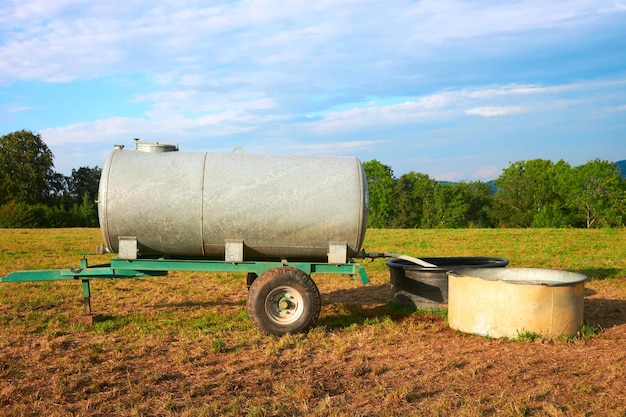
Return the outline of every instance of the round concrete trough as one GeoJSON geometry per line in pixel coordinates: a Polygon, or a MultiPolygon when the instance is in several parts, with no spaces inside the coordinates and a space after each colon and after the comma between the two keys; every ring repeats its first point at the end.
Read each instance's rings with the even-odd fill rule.
{"type": "Polygon", "coordinates": [[[583,294],[585,275],[569,271],[533,268],[508,268],[504,269],[465,269],[448,271],[449,298],[448,303],[448,321],[451,328],[459,331],[493,337],[501,337],[516,338],[526,333],[532,333],[548,337],[555,337],[577,334],[583,319],[583,294]]]}

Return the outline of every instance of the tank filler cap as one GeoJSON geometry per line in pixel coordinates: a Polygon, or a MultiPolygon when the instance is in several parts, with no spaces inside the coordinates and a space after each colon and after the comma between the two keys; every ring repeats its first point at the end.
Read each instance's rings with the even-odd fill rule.
{"type": "Polygon", "coordinates": [[[174,142],[159,142],[141,141],[135,137],[134,141],[135,141],[136,150],[146,152],[158,153],[169,152],[174,152],[179,150],[178,143],[174,142]]]}

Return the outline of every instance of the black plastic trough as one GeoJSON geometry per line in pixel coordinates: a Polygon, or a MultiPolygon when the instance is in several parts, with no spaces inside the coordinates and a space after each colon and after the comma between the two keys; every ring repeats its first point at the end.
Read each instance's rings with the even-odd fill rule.
{"type": "Polygon", "coordinates": [[[390,271],[390,279],[392,287],[392,296],[398,304],[409,309],[430,310],[446,309],[448,300],[448,282],[447,271],[468,268],[491,268],[506,267],[510,261],[506,258],[484,257],[434,257],[420,259],[438,266],[435,268],[425,267],[400,259],[395,258],[388,261],[387,265],[390,271]]]}

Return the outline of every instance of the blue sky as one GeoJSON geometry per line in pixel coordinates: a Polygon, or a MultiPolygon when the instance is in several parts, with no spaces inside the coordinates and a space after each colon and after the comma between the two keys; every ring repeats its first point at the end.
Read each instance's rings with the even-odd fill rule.
{"type": "Polygon", "coordinates": [[[115,143],[132,147],[132,138],[179,142],[181,150],[229,152],[235,147],[243,147],[247,153],[338,155],[354,155],[365,161],[376,159],[392,167],[397,177],[412,170],[439,180],[487,180],[497,178],[511,162],[538,158],[568,161],[573,167],[597,158],[611,161],[626,160],[626,0],[478,1],[361,1],[351,0],[291,1],[263,0],[237,1],[134,0],[98,2],[90,0],[0,0],[0,135],[23,129],[39,133],[55,155],[55,170],[67,174],[81,166],[101,166],[115,143]]]}

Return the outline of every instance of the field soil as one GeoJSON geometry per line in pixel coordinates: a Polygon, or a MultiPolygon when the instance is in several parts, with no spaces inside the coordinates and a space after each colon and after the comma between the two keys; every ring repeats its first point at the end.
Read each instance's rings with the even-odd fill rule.
{"type": "MultiPolygon", "coordinates": [[[[626,416],[626,230],[468,230],[444,231],[368,230],[366,249],[406,253],[413,256],[496,256],[509,258],[511,267],[561,268],[586,274],[583,332],[574,338],[523,337],[518,339],[495,339],[457,332],[447,326],[445,311],[410,311],[393,304],[385,261],[363,262],[372,282],[365,286],[345,276],[314,275],[323,299],[322,313],[315,327],[306,334],[272,337],[261,335],[248,320],[245,305],[247,291],[242,274],[174,272],[165,277],[136,280],[106,280],[92,282],[93,309],[103,315],[93,326],[73,320],[82,313],[81,282],[0,283],[0,415],[5,416],[535,416],[626,416]]],[[[61,230],[0,230],[0,276],[18,269],[64,268],[76,265],[81,254],[95,252],[101,240],[97,229],[65,229],[61,230]]],[[[91,255],[90,263],[106,262],[108,255],[91,255]]]]}

